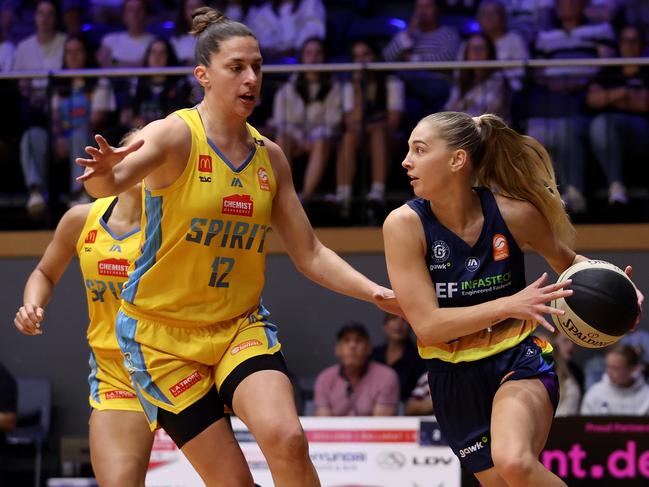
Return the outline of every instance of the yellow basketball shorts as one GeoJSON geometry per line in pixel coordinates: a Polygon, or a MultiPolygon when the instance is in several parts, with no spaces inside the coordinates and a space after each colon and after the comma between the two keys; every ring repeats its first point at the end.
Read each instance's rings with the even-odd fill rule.
{"type": "Polygon", "coordinates": [[[117,350],[104,351],[106,350],[93,349],[90,354],[89,363],[91,371],[88,378],[90,389],[89,402],[92,408],[99,410],[118,410],[142,412],[142,408],[136,394],[128,373],[124,365],[123,355],[117,350]]]}
{"type": "Polygon", "coordinates": [[[274,354],[282,348],[277,338],[277,328],[266,320],[270,314],[261,306],[236,318],[222,322],[207,325],[169,324],[130,317],[123,309],[119,311],[116,322],[117,339],[124,356],[124,361],[151,428],[157,427],[157,407],[177,414],[200,399],[215,385],[219,389],[230,373],[243,362],[254,357],[274,354]]]}

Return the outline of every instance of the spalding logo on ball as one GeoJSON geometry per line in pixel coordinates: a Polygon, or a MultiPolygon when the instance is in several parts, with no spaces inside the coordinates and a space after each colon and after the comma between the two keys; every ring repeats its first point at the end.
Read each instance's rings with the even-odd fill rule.
{"type": "Polygon", "coordinates": [[[634,326],[638,312],[636,289],[632,282],[620,268],[608,262],[597,260],[590,260],[581,262],[570,267],[562,273],[557,282],[562,282],[571,278],[572,282],[568,289],[573,289],[573,294],[565,298],[553,300],[551,306],[565,311],[564,315],[552,315],[552,319],[557,328],[573,342],[586,348],[599,348],[609,346],[617,341],[634,326]]]}

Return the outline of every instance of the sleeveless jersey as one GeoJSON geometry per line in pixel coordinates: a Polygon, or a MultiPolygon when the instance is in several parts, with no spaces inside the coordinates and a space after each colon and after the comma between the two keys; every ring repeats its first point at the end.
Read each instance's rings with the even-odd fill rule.
{"type": "Polygon", "coordinates": [[[87,295],[88,313],[90,321],[87,333],[88,341],[92,349],[107,352],[114,352],[121,356],[115,333],[115,320],[120,304],[122,287],[127,280],[127,272],[136,254],[140,239],[139,227],[121,236],[113,234],[102,217],[118,202],[116,196],[97,199],[92,205],[76,246],[87,295]]]}
{"type": "MultiPolygon", "coordinates": [[[[407,203],[419,216],[423,226],[427,244],[426,261],[440,307],[459,307],[470,306],[514,294],[525,287],[524,256],[501,215],[493,194],[485,188],[474,188],[480,197],[484,219],[483,228],[475,245],[471,247],[437,220],[427,201],[421,198],[412,200],[407,203]]],[[[419,354],[426,359],[438,359],[449,362],[474,361],[490,356],[518,344],[528,336],[536,326],[536,322],[529,320],[508,319],[484,330],[443,343],[427,346],[419,343],[419,354]]]]}
{"type": "Polygon", "coordinates": [[[168,187],[159,190],[145,189],[143,216],[144,241],[123,293],[123,309],[128,315],[138,319],[174,324],[208,324],[232,319],[258,306],[264,283],[265,261],[265,239],[270,227],[272,201],[276,191],[276,183],[267,148],[258,132],[251,125],[246,126],[255,142],[246,160],[237,170],[206,135],[198,110],[193,108],[174,112],[191,128],[192,148],[185,169],[179,178],[168,187]]]}

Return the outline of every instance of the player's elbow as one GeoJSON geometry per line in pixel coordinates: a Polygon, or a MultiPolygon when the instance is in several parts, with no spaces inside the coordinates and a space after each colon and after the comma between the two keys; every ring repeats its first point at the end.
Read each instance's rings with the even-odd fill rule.
{"type": "Polygon", "coordinates": [[[425,323],[421,323],[417,324],[411,323],[411,325],[420,344],[426,347],[435,345],[443,341],[441,338],[436,325],[430,322],[425,323]]]}

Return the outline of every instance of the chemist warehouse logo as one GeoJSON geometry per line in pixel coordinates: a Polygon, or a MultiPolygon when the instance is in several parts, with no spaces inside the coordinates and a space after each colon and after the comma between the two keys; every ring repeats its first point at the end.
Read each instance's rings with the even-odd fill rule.
{"type": "Polygon", "coordinates": [[[235,195],[228,196],[223,198],[222,207],[222,213],[225,214],[251,217],[253,214],[253,201],[250,195],[235,195]]]}
{"type": "Polygon", "coordinates": [[[110,259],[105,259],[98,262],[98,273],[103,276],[124,277],[124,278],[128,277],[128,273],[129,263],[127,259],[117,259],[114,258],[110,259]]]}

